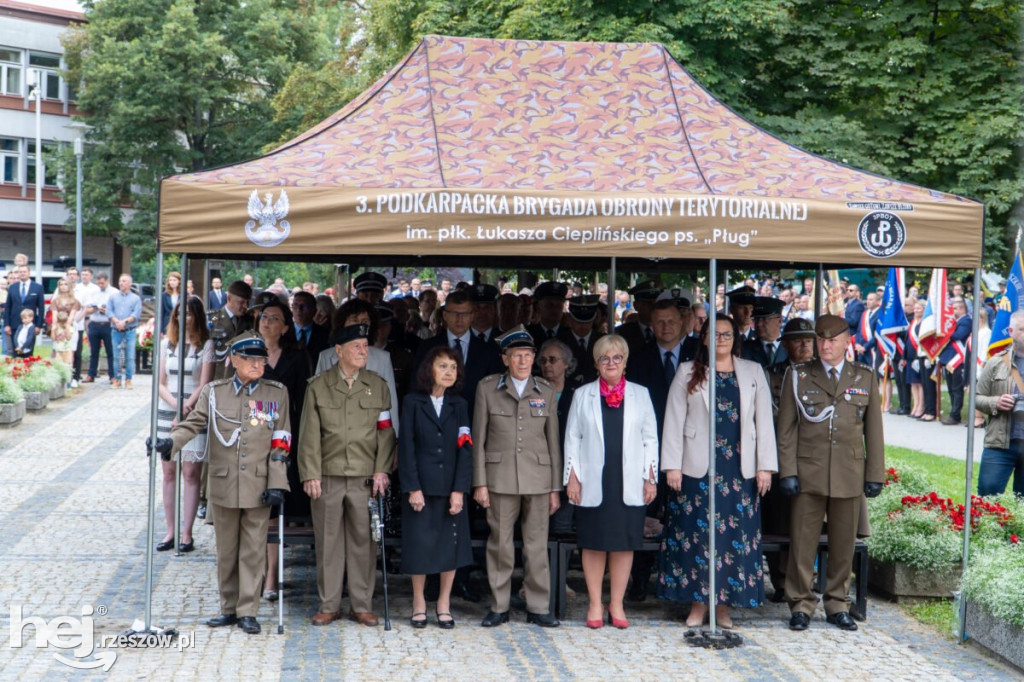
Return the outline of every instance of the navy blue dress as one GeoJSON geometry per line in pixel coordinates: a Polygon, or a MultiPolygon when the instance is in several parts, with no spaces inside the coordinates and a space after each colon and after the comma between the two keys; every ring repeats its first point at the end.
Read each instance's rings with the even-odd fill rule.
{"type": "MultiPolygon", "coordinates": [[[[741,470],[739,447],[740,438],[739,387],[734,372],[718,372],[716,380],[716,576],[716,603],[734,607],[756,607],[762,604],[764,597],[761,539],[760,499],[756,487],[756,479],[744,479],[741,470]]],[[[665,536],[661,548],[658,596],[663,599],[685,603],[709,603],[708,538],[708,478],[694,478],[684,475],[681,492],[669,491],[665,536]]]]}

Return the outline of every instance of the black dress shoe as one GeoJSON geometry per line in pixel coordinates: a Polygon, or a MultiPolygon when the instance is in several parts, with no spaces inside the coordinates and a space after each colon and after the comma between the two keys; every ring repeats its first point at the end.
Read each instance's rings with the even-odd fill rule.
{"type": "Polygon", "coordinates": [[[222,614],[210,619],[205,623],[210,627],[218,627],[234,625],[239,621],[235,614],[222,614]]]}
{"type": "Polygon", "coordinates": [[[901,409],[896,412],[896,414],[902,416],[906,416],[910,414],[910,410],[908,409],[901,409]]]}
{"type": "Polygon", "coordinates": [[[481,596],[467,583],[460,583],[453,585],[452,591],[454,595],[468,602],[477,603],[481,601],[481,596]]]}
{"type": "Polygon", "coordinates": [[[803,631],[808,629],[810,621],[810,617],[808,615],[801,612],[794,612],[791,616],[789,623],[790,629],[796,631],[803,631]]]}
{"type": "Polygon", "coordinates": [[[559,620],[549,613],[539,614],[527,612],[527,623],[534,624],[544,627],[558,627],[560,624],[559,620]]]}
{"type": "Polygon", "coordinates": [[[237,624],[239,628],[244,632],[251,635],[261,633],[261,627],[256,618],[249,616],[238,618],[237,624]]]}
{"type": "Polygon", "coordinates": [[[194,551],[194,541],[190,541],[185,543],[181,543],[179,546],[179,552],[184,553],[188,553],[194,551]]]}
{"type": "Polygon", "coordinates": [[[161,552],[167,551],[173,548],[175,543],[174,537],[172,539],[158,543],[156,546],[156,551],[161,552]]]}
{"type": "Polygon", "coordinates": [[[196,515],[198,519],[205,519],[207,511],[207,504],[200,504],[197,510],[197,514],[196,515]]]}
{"type": "Polygon", "coordinates": [[[509,612],[498,613],[490,610],[488,612],[481,622],[481,626],[486,627],[493,627],[509,622],[509,612]]]}
{"type": "Polygon", "coordinates": [[[849,613],[845,612],[837,612],[837,613],[827,616],[826,621],[830,624],[834,625],[845,631],[855,631],[859,628],[856,623],[849,613]]]}
{"type": "Polygon", "coordinates": [[[443,613],[435,612],[437,618],[437,622],[438,626],[442,629],[453,629],[455,626],[455,622],[453,618],[450,613],[443,613]],[[442,620],[442,616],[447,616],[448,619],[442,620]]]}

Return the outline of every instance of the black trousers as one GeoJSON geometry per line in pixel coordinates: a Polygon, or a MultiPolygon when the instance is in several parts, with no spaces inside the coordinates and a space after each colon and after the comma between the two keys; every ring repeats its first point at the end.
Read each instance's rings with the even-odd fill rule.
{"type": "Polygon", "coordinates": [[[946,382],[950,397],[951,408],[949,418],[958,422],[961,421],[961,416],[963,408],[965,385],[965,368],[963,363],[953,371],[944,370],[946,382]]]}
{"type": "Polygon", "coordinates": [[[931,379],[931,369],[925,369],[922,373],[922,384],[924,408],[924,414],[939,416],[937,412],[937,388],[936,383],[931,379]]]}
{"type": "Polygon", "coordinates": [[[91,354],[89,366],[89,376],[95,379],[98,373],[98,369],[99,357],[101,345],[106,349],[106,353],[108,369],[108,376],[113,379],[115,375],[113,364],[113,350],[112,343],[111,328],[109,324],[99,324],[90,322],[88,326],[88,338],[90,345],[91,354]]]}
{"type": "Polygon", "coordinates": [[[899,363],[902,362],[902,358],[895,358],[896,367],[894,367],[894,372],[899,402],[899,411],[905,413],[909,413],[912,400],[910,386],[907,377],[907,366],[899,370],[899,363]]]}
{"type": "Polygon", "coordinates": [[[75,331],[78,337],[77,342],[76,349],[73,356],[73,377],[76,381],[81,379],[81,372],[83,355],[84,335],[84,331],[75,331]]]}

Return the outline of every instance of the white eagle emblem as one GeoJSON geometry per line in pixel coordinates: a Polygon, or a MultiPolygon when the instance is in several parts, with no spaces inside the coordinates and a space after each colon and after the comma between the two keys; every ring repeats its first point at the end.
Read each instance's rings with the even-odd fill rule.
{"type": "Polygon", "coordinates": [[[251,219],[245,223],[245,232],[250,241],[261,247],[274,247],[283,242],[290,235],[290,223],[286,220],[282,220],[287,216],[289,209],[289,202],[286,192],[282,189],[277,202],[273,203],[273,192],[266,192],[265,197],[265,203],[261,202],[258,191],[253,189],[248,201],[248,212],[251,219]]]}

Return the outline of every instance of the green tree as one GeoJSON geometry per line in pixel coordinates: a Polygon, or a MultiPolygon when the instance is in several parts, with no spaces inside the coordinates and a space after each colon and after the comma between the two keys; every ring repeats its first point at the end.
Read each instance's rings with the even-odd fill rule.
{"type": "MultiPolygon", "coordinates": [[[[154,252],[159,179],[172,173],[194,171],[239,161],[259,154],[266,144],[281,136],[269,103],[297,63],[322,61],[330,56],[329,21],[334,12],[313,1],[297,3],[277,0],[88,0],[83,3],[87,23],[69,30],[64,37],[67,81],[79,84],[76,100],[85,122],[92,125],[84,173],[83,220],[92,234],[115,234],[122,244],[133,247],[142,259],[154,252]]],[[[64,193],[67,204],[74,206],[73,187],[64,193]]]]}

